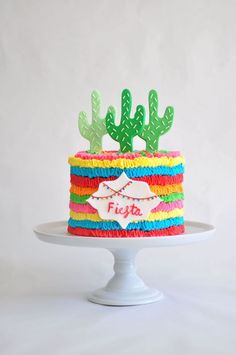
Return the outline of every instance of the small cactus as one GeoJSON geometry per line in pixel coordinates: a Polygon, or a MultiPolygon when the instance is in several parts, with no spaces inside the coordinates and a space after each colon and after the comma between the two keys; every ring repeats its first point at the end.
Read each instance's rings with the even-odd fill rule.
{"type": "Polygon", "coordinates": [[[108,112],[106,116],[106,126],[108,134],[116,141],[119,142],[121,152],[133,152],[133,138],[138,135],[139,135],[143,127],[145,115],[145,110],[142,105],[138,105],[133,119],[130,117],[132,102],[131,92],[127,89],[122,90],[121,113],[121,119],[119,127],[115,123],[115,108],[112,106],[109,107],[108,112]]]}
{"type": "Polygon", "coordinates": [[[97,152],[102,150],[102,140],[103,136],[107,133],[106,129],[105,118],[104,119],[100,118],[100,108],[101,100],[100,95],[97,91],[93,91],[91,95],[92,111],[92,122],[93,123],[89,124],[87,118],[87,114],[84,112],[80,112],[79,117],[78,124],[81,135],[90,142],[90,152],[97,152]]]}
{"type": "Polygon", "coordinates": [[[161,135],[167,133],[170,129],[173,123],[174,113],[174,109],[170,106],[166,108],[164,115],[161,119],[158,115],[158,96],[156,90],[151,90],[149,93],[149,124],[145,125],[144,126],[143,130],[139,133],[139,137],[146,141],[146,151],[153,152],[158,150],[159,139],[161,135]]]}

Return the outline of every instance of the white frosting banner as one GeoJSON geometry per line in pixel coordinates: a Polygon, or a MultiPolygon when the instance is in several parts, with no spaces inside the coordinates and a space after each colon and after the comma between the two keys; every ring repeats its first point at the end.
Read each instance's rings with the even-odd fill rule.
{"type": "Polygon", "coordinates": [[[132,180],[128,178],[126,174],[123,172],[118,179],[111,181],[105,181],[99,184],[99,188],[87,201],[95,208],[96,208],[100,217],[105,220],[116,220],[124,230],[130,222],[146,220],[151,210],[159,204],[161,200],[158,196],[151,191],[149,185],[145,182],[132,180]]]}

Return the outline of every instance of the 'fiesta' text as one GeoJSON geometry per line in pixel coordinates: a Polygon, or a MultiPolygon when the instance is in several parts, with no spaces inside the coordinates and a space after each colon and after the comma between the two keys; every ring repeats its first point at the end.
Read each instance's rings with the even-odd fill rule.
{"type": "Polygon", "coordinates": [[[115,214],[118,215],[123,215],[124,218],[126,218],[130,215],[135,216],[142,216],[141,210],[133,203],[133,204],[128,206],[122,207],[118,204],[120,203],[109,202],[108,205],[108,213],[110,212],[115,214]]]}

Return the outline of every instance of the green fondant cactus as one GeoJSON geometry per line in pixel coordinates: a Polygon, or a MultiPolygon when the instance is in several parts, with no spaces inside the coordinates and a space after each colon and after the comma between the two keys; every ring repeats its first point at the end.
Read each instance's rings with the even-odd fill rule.
{"type": "Polygon", "coordinates": [[[80,132],[82,136],[90,142],[90,152],[96,152],[102,150],[102,140],[103,136],[107,133],[106,129],[105,118],[103,120],[100,116],[100,108],[101,100],[100,95],[97,91],[93,91],[91,95],[92,111],[92,122],[93,123],[89,124],[87,118],[87,114],[84,112],[80,112],[79,117],[78,123],[80,132]]]}
{"type": "Polygon", "coordinates": [[[151,90],[149,93],[149,124],[145,125],[142,131],[140,132],[139,137],[146,141],[146,150],[150,152],[158,151],[158,145],[160,136],[168,132],[173,124],[174,113],[174,109],[170,106],[166,108],[164,115],[161,119],[158,115],[158,96],[156,90],[151,90]]]}
{"type": "Polygon", "coordinates": [[[130,116],[132,103],[131,92],[127,89],[122,90],[121,111],[121,118],[119,127],[115,123],[115,108],[111,106],[109,107],[108,112],[106,116],[106,126],[108,134],[115,140],[120,143],[120,148],[121,152],[132,152],[133,148],[133,138],[141,133],[143,127],[145,115],[145,110],[142,105],[138,105],[133,119],[130,116]]]}

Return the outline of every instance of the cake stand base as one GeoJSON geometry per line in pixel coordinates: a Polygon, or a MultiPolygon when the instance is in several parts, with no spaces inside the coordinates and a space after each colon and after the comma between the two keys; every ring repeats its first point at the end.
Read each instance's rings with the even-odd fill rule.
{"type": "Polygon", "coordinates": [[[123,306],[145,304],[154,302],[159,300],[164,296],[160,291],[147,287],[141,278],[137,275],[135,265],[135,256],[139,250],[135,249],[120,249],[109,249],[114,257],[114,275],[105,287],[97,290],[90,295],[89,295],[88,299],[92,302],[105,305],[110,305],[123,306]]]}
{"type": "Polygon", "coordinates": [[[74,236],[67,233],[67,221],[61,221],[42,224],[36,227],[34,231],[38,238],[42,241],[55,244],[81,247],[104,248],[110,251],[114,257],[114,275],[104,288],[99,289],[95,291],[88,296],[89,301],[103,305],[120,306],[125,306],[138,305],[150,303],[157,301],[163,298],[162,293],[155,289],[149,288],[137,274],[135,266],[135,258],[138,252],[144,248],[149,248],[185,245],[194,243],[209,239],[214,234],[215,228],[210,225],[202,223],[189,221],[185,221],[185,233],[181,235],[158,237],[119,238],[86,237],[74,236]]]}

